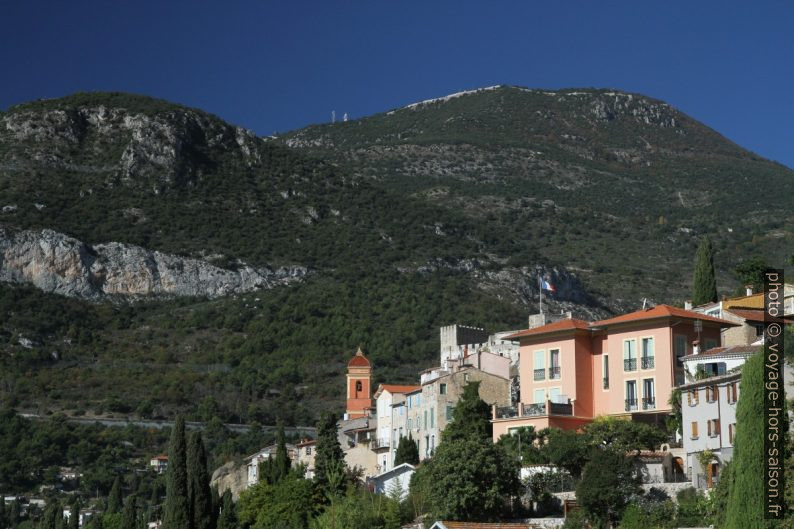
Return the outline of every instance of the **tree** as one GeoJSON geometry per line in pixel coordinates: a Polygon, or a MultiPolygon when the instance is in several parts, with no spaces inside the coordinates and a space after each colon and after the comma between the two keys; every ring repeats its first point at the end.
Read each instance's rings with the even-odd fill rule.
{"type": "Polygon", "coordinates": [[[511,499],[520,493],[519,462],[509,455],[502,446],[485,439],[470,436],[453,440],[443,439],[432,460],[422,464],[412,478],[411,493],[423,494],[430,512],[436,519],[447,519],[480,521],[497,520],[510,510],[511,499]]]}
{"type": "Polygon", "coordinates": [[[621,518],[630,497],[639,491],[639,482],[632,458],[627,458],[624,452],[611,449],[605,449],[594,455],[585,466],[582,473],[582,478],[576,488],[576,496],[578,504],[585,510],[591,522],[599,523],[603,526],[614,526],[621,518]]]}
{"type": "Polygon", "coordinates": [[[671,412],[666,421],[666,424],[668,429],[668,433],[673,435],[677,432],[682,433],[682,396],[680,388],[673,388],[667,403],[671,406],[671,412]]]}
{"type": "Polygon", "coordinates": [[[277,424],[276,441],[277,447],[275,460],[273,470],[274,473],[273,480],[275,482],[279,481],[289,473],[291,462],[288,456],[288,452],[286,446],[284,427],[283,421],[279,419],[277,424]]]}
{"type": "Polygon", "coordinates": [[[740,398],[737,405],[736,420],[737,424],[732,463],[733,482],[728,493],[727,510],[725,514],[725,529],[738,529],[750,527],[762,527],[764,523],[764,490],[763,473],[759,471],[760,462],[765,459],[764,448],[764,354],[755,354],[746,361],[742,368],[742,375],[740,385],[740,398]]]}
{"type": "Polygon", "coordinates": [[[625,453],[630,451],[653,450],[661,443],[665,441],[667,436],[664,431],[652,425],[621,419],[614,417],[605,416],[597,418],[585,427],[585,432],[590,444],[595,447],[609,447],[616,451],[625,453]]]}
{"type": "Polygon", "coordinates": [[[453,421],[447,425],[442,434],[443,441],[454,441],[473,436],[480,439],[492,439],[491,408],[479,396],[479,381],[472,381],[465,385],[461,396],[453,411],[453,421]]]}
{"type": "Polygon", "coordinates": [[[239,517],[243,524],[261,529],[302,529],[307,527],[314,509],[313,492],[312,482],[301,477],[296,471],[292,471],[280,481],[273,484],[262,481],[242,492],[238,503],[239,517]]]}
{"type": "Polygon", "coordinates": [[[206,455],[200,431],[190,433],[187,451],[188,481],[188,493],[192,524],[193,529],[211,529],[215,526],[211,492],[209,486],[209,478],[207,468],[206,455]]]}
{"type": "Polygon", "coordinates": [[[716,278],[715,274],[713,248],[710,240],[707,236],[702,239],[696,255],[696,260],[693,278],[692,303],[696,306],[712,302],[716,302],[718,298],[716,287],[716,278]]]}
{"type": "Polygon", "coordinates": [[[39,524],[39,529],[61,529],[63,517],[61,505],[56,501],[47,504],[39,524]]]}
{"type": "Polygon", "coordinates": [[[123,511],[122,529],[138,529],[138,514],[136,498],[134,495],[130,495],[126,500],[123,511]]]}
{"type": "Polygon", "coordinates": [[[334,415],[326,412],[321,419],[317,427],[318,436],[316,445],[315,466],[315,482],[322,493],[329,498],[333,496],[343,494],[346,487],[344,454],[338,441],[336,421],[334,415]]]}
{"type": "Polygon", "coordinates": [[[220,510],[217,522],[217,529],[238,529],[239,527],[236,510],[232,497],[231,491],[227,489],[222,496],[220,510]]]}
{"type": "Polygon", "coordinates": [[[412,465],[417,465],[419,462],[419,453],[417,444],[410,435],[407,437],[401,436],[398,445],[396,452],[394,465],[396,466],[404,463],[408,463],[412,465]]]}
{"type": "Polygon", "coordinates": [[[116,476],[109,494],[106,512],[112,514],[121,512],[123,507],[122,502],[121,481],[120,476],[116,476]]]}
{"type": "Polygon", "coordinates": [[[70,514],[68,522],[68,529],[79,529],[80,507],[80,503],[79,499],[75,498],[71,505],[70,514]]]}
{"type": "Polygon", "coordinates": [[[184,417],[180,415],[176,418],[172,432],[169,447],[169,461],[167,473],[166,494],[163,519],[163,529],[190,529],[190,511],[188,491],[188,481],[186,455],[185,426],[184,417]]]}
{"type": "Polygon", "coordinates": [[[764,278],[764,272],[767,267],[766,261],[760,257],[754,257],[743,261],[736,266],[733,270],[734,275],[739,282],[743,294],[743,287],[747,285],[751,285],[756,293],[763,290],[764,278]]]}

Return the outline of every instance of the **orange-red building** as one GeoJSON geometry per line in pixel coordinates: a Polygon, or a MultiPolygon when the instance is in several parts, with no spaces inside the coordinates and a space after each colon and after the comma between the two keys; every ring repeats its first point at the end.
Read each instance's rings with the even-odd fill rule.
{"type": "Polygon", "coordinates": [[[372,368],[369,361],[364,355],[360,347],[348,363],[347,372],[347,394],[346,415],[348,419],[353,419],[361,417],[366,417],[373,406],[372,391],[371,384],[372,368]]]}
{"type": "Polygon", "coordinates": [[[672,407],[668,403],[673,387],[684,382],[685,374],[681,357],[692,353],[695,346],[703,350],[721,345],[721,331],[737,324],[707,315],[666,305],[657,306],[593,323],[575,319],[566,319],[518,332],[506,338],[520,340],[520,403],[515,407],[494,409],[494,440],[514,429],[525,426],[573,429],[588,423],[600,415],[620,416],[640,420],[660,422],[670,413],[672,407]]]}

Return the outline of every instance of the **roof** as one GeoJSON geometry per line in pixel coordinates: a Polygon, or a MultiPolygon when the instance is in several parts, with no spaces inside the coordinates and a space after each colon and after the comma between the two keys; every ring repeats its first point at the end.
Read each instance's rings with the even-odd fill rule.
{"type": "Polygon", "coordinates": [[[351,359],[348,364],[348,367],[370,367],[371,365],[369,360],[364,356],[363,352],[360,347],[359,347],[355,355],[351,359]]]}
{"type": "Polygon", "coordinates": [[[451,521],[438,521],[429,528],[432,529],[528,529],[533,527],[527,523],[514,523],[510,522],[498,523],[467,522],[451,521]]]}
{"type": "Polygon", "coordinates": [[[754,294],[730,298],[723,300],[722,303],[724,308],[738,307],[751,308],[764,308],[764,292],[754,293],[754,294]]]}
{"type": "Polygon", "coordinates": [[[514,333],[503,338],[507,340],[516,339],[523,337],[559,332],[581,330],[588,330],[589,326],[588,322],[582,320],[570,318],[572,319],[565,319],[550,323],[542,326],[524,330],[514,333]]]}
{"type": "Polygon", "coordinates": [[[153,460],[164,461],[168,461],[168,456],[166,455],[158,455],[151,458],[153,460]]]}
{"type": "Polygon", "coordinates": [[[759,322],[767,321],[788,324],[794,324],[794,319],[788,318],[773,318],[771,317],[765,320],[765,311],[762,309],[734,308],[725,309],[725,310],[748,321],[759,322]]]}
{"type": "Polygon", "coordinates": [[[407,385],[380,384],[376,394],[377,395],[384,391],[388,391],[393,394],[398,393],[404,394],[409,393],[421,389],[421,386],[407,385]]]}
{"type": "Polygon", "coordinates": [[[296,444],[295,446],[298,447],[308,446],[315,445],[317,441],[315,440],[307,440],[296,444]]]}
{"type": "Polygon", "coordinates": [[[694,388],[696,388],[729,382],[741,379],[741,370],[734,372],[710,377],[698,380],[677,386],[682,391],[694,388]]]}
{"type": "Polygon", "coordinates": [[[403,463],[396,466],[391,469],[368,479],[373,480],[382,479],[388,475],[399,474],[410,471],[413,472],[417,468],[409,463],[403,463]]]}
{"type": "Polygon", "coordinates": [[[697,354],[684,355],[681,360],[694,360],[704,358],[726,356],[749,356],[761,350],[763,346],[755,345],[737,345],[739,346],[721,347],[716,347],[697,354]]]}
{"type": "Polygon", "coordinates": [[[607,326],[617,324],[671,317],[691,319],[717,323],[723,326],[738,326],[738,324],[721,319],[696,312],[662,304],[654,307],[637,311],[612,318],[591,323],[591,327],[607,326]]]}
{"type": "MultiPolygon", "coordinates": [[[[635,454],[639,459],[653,460],[664,459],[671,452],[661,451],[642,450],[635,454]]],[[[630,455],[634,455],[631,452],[630,455]]]]}

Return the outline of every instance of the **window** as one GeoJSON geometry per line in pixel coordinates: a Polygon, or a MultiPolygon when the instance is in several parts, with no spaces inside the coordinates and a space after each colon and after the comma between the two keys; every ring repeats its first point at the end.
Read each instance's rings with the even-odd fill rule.
{"type": "Polygon", "coordinates": [[[728,430],[729,436],[729,443],[732,444],[734,439],[736,426],[735,424],[729,424],[729,432],[728,430]]]}
{"type": "Polygon", "coordinates": [[[632,380],[626,382],[626,389],[625,410],[630,411],[637,410],[637,392],[636,381],[632,380]]]}
{"type": "Polygon", "coordinates": [[[447,405],[445,411],[445,417],[448,422],[453,420],[453,413],[454,407],[451,405],[447,405]]]}
{"type": "Polygon", "coordinates": [[[733,404],[737,402],[737,383],[733,382],[728,386],[726,388],[727,397],[727,401],[729,404],[733,404]]]}
{"type": "Polygon", "coordinates": [[[417,407],[421,406],[421,393],[417,393],[419,394],[415,395],[415,404],[417,407]]]}
{"type": "Polygon", "coordinates": [[[719,419],[713,419],[708,421],[707,425],[708,433],[709,437],[715,437],[719,435],[720,431],[719,419]]]}
{"type": "Polygon", "coordinates": [[[560,379],[560,353],[559,349],[551,349],[550,352],[550,358],[549,379],[560,379]]]}
{"type": "Polygon", "coordinates": [[[706,386],[706,401],[710,403],[715,402],[718,398],[718,386],[715,385],[711,386],[706,386]]]}
{"type": "Polygon", "coordinates": [[[434,409],[432,406],[430,409],[430,428],[434,428],[435,426],[435,416],[434,409]]]}
{"type": "Polygon", "coordinates": [[[430,446],[430,450],[431,454],[434,453],[435,445],[435,437],[433,434],[431,437],[430,446]]]}
{"type": "Polygon", "coordinates": [[[691,439],[698,439],[698,423],[696,422],[691,422],[691,439]]]}
{"type": "Polygon", "coordinates": [[[647,338],[642,338],[642,350],[641,369],[650,369],[654,368],[654,337],[649,337],[647,338]]]}
{"type": "Polygon", "coordinates": [[[560,396],[561,390],[558,386],[549,390],[549,400],[553,402],[558,403],[560,400],[560,396]]]}
{"type": "Polygon", "coordinates": [[[545,352],[541,350],[534,352],[534,380],[545,380],[545,352]]]}
{"type": "Polygon", "coordinates": [[[424,418],[423,423],[423,428],[426,429],[428,428],[428,411],[426,410],[425,409],[423,414],[424,418]]]}
{"type": "Polygon", "coordinates": [[[442,395],[446,395],[447,393],[447,387],[446,383],[441,383],[439,386],[439,394],[442,395]]]}
{"type": "Polygon", "coordinates": [[[412,398],[409,394],[409,396],[407,396],[407,405],[410,410],[412,407],[412,398]]]}
{"type": "Polygon", "coordinates": [[[636,354],[636,341],[632,339],[630,340],[624,340],[623,344],[624,352],[624,371],[633,371],[637,369],[636,354]]]}
{"type": "Polygon", "coordinates": [[[650,410],[655,409],[655,388],[654,379],[643,379],[643,400],[642,402],[644,410],[650,410]]]}
{"type": "Polygon", "coordinates": [[[307,446],[305,450],[305,453],[308,457],[310,454],[311,456],[312,450],[311,446],[307,446]]]}
{"type": "Polygon", "coordinates": [[[699,402],[699,392],[697,388],[692,388],[694,389],[690,389],[687,393],[687,398],[689,406],[693,406],[698,404],[699,402]]]}
{"type": "Polygon", "coordinates": [[[676,335],[674,347],[675,347],[675,356],[677,360],[678,367],[683,365],[681,358],[687,354],[687,339],[685,335],[676,335]]]}
{"type": "Polygon", "coordinates": [[[467,382],[469,381],[469,373],[464,373],[464,381],[467,382]]]}
{"type": "Polygon", "coordinates": [[[429,457],[430,453],[430,438],[429,436],[425,436],[425,456],[428,457],[429,457]]]}
{"type": "Polygon", "coordinates": [[[535,389],[533,395],[535,404],[540,404],[545,403],[546,398],[545,391],[544,389],[535,389]]]}
{"type": "Polygon", "coordinates": [[[408,430],[411,430],[413,426],[413,422],[411,418],[408,418],[407,421],[407,426],[408,430]]]}
{"type": "Polygon", "coordinates": [[[706,341],[705,339],[705,350],[709,350],[717,347],[717,343],[715,340],[711,339],[707,339],[706,341]]]}
{"type": "Polygon", "coordinates": [[[355,386],[356,392],[361,392],[363,389],[362,382],[357,380],[355,386]]]}
{"type": "Polygon", "coordinates": [[[609,358],[607,354],[603,355],[602,366],[603,385],[603,389],[609,389],[609,358]]]}

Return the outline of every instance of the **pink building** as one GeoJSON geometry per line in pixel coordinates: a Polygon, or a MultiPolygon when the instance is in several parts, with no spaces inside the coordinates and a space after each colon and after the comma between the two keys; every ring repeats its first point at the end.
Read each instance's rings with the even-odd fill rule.
{"type": "Polygon", "coordinates": [[[494,440],[520,427],[576,429],[600,415],[612,415],[650,422],[663,422],[671,410],[668,400],[674,386],[684,383],[685,372],[681,359],[701,343],[706,349],[721,345],[721,330],[737,324],[714,317],[665,305],[659,306],[592,323],[575,319],[566,319],[516,333],[506,338],[520,340],[520,402],[517,407],[494,408],[494,440]]]}

